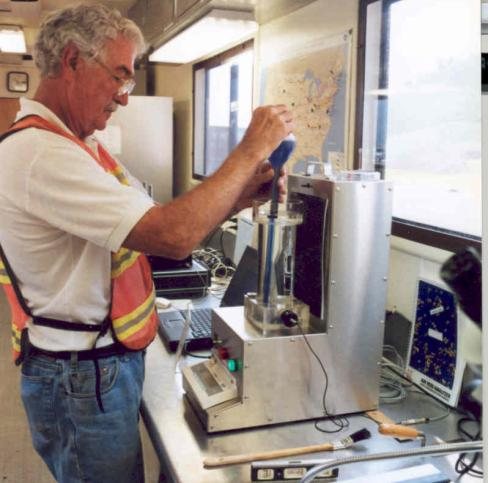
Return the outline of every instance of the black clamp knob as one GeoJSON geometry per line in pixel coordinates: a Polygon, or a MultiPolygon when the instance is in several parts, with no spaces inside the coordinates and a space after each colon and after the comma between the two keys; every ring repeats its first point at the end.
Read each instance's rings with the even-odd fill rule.
{"type": "Polygon", "coordinates": [[[298,317],[296,313],[291,310],[287,309],[280,314],[280,316],[281,320],[286,327],[293,327],[297,325],[298,323],[298,317]]]}

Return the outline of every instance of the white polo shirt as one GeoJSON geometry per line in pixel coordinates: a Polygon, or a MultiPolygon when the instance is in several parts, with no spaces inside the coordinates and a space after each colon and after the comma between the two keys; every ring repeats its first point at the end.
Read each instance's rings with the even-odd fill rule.
{"type": "MultiPolygon", "coordinates": [[[[108,173],[83,149],[68,139],[48,131],[30,128],[9,136],[0,145],[0,242],[18,280],[23,295],[34,315],[84,323],[100,323],[108,314],[110,302],[110,268],[112,251],[117,251],[133,227],[154,204],[153,200],[146,194],[135,179],[127,173],[131,186],[124,186],[112,175],[108,173]]],[[[53,329],[30,324],[29,331],[30,341],[37,347],[53,351],[90,349],[97,334],[53,329]]],[[[61,120],[43,105],[32,100],[22,99],[17,119],[30,114],[37,114],[70,132],[61,120]]],[[[112,342],[111,337],[106,336],[98,343],[98,347],[112,342]]],[[[96,151],[96,139],[88,138],[85,142],[96,151]]]]}

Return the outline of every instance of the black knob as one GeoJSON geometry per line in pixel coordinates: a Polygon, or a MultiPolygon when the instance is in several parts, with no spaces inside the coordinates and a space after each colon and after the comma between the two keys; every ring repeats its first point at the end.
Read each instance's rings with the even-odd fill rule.
{"type": "Polygon", "coordinates": [[[288,309],[283,311],[280,315],[281,320],[286,327],[293,327],[297,325],[298,323],[298,317],[296,313],[288,309]]]}

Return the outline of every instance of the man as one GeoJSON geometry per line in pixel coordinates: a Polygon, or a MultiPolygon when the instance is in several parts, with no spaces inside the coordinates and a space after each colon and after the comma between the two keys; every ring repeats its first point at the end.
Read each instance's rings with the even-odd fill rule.
{"type": "MultiPolygon", "coordinates": [[[[35,61],[41,72],[41,82],[33,100],[22,99],[15,132],[0,142],[0,242],[15,277],[25,305],[30,352],[23,352],[21,391],[35,446],[58,482],[143,482],[138,420],[144,369],[143,350],[128,350],[144,348],[154,335],[153,287],[148,287],[147,263],[139,252],[184,259],[230,212],[243,208],[268,185],[274,173],[264,161],[292,129],[291,115],[284,105],[257,108],[243,139],[217,172],[194,189],[165,205],[156,204],[140,189],[138,184],[93,138],[94,131],[104,129],[112,112],[128,103],[128,96],[134,85],[134,63],[145,47],[138,26],[106,7],[81,5],[56,12],[44,20],[35,47],[35,61]],[[137,339],[141,326],[150,332],[137,339]],[[128,274],[135,266],[140,272],[128,274]],[[143,298],[133,302],[134,294],[143,298]]],[[[10,296],[11,307],[19,302],[10,296]]]]}

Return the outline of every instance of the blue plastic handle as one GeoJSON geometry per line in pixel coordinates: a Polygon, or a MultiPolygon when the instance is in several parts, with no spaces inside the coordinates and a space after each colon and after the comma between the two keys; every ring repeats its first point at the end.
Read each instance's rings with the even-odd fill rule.
{"type": "Polygon", "coordinates": [[[263,302],[266,306],[269,304],[273,251],[275,225],[274,220],[277,216],[278,210],[278,181],[280,177],[280,169],[287,161],[295,148],[296,140],[294,135],[291,132],[270,155],[269,160],[274,170],[272,186],[270,210],[268,217],[269,221],[267,245],[266,251],[265,268],[263,290],[263,302]]]}
{"type": "Polygon", "coordinates": [[[269,160],[274,170],[280,169],[286,162],[289,158],[295,148],[296,144],[296,140],[294,135],[291,132],[270,155],[269,160]]]}

